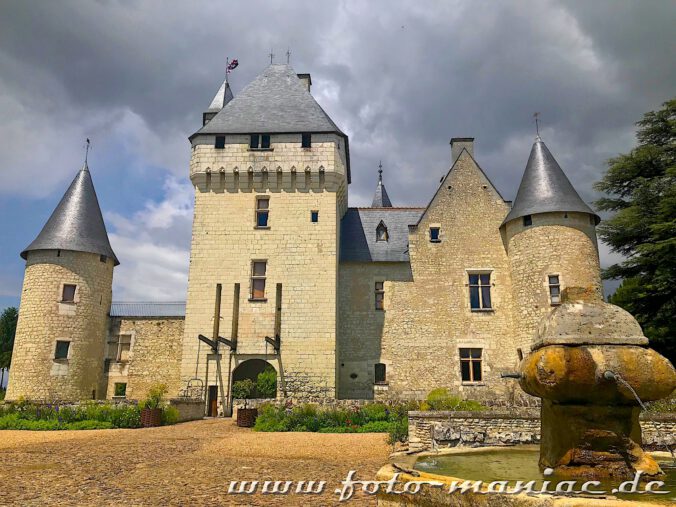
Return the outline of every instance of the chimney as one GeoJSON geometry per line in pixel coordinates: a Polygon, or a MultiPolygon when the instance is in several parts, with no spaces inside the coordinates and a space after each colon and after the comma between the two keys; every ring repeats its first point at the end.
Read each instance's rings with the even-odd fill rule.
{"type": "Polygon", "coordinates": [[[451,148],[451,158],[452,156],[451,164],[455,163],[455,162],[464,148],[474,158],[474,138],[451,138],[450,142],[451,148]]]}
{"type": "Polygon", "coordinates": [[[311,81],[311,77],[309,73],[304,73],[306,74],[297,74],[298,78],[302,81],[308,92],[310,92],[312,83],[311,81]]]}

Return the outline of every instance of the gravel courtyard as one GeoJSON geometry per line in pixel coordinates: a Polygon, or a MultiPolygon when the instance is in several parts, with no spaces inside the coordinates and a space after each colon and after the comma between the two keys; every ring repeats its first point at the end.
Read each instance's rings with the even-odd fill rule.
{"type": "MultiPolygon", "coordinates": [[[[350,470],[357,470],[356,479],[372,480],[380,467],[387,462],[390,449],[383,434],[258,433],[236,427],[230,419],[212,419],[153,429],[131,430],[34,432],[0,430],[0,505],[328,505],[338,504],[334,491],[350,470]],[[322,495],[293,494],[285,495],[227,495],[230,480],[290,480],[294,481],[323,480],[327,482],[322,495]]],[[[350,505],[375,505],[374,498],[361,495],[345,504],[350,505]]]]}

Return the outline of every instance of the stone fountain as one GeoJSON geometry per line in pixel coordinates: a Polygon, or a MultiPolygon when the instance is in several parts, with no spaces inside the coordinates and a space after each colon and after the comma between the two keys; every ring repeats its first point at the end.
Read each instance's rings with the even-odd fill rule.
{"type": "Polygon", "coordinates": [[[636,320],[627,312],[616,306],[606,303],[593,292],[570,287],[564,294],[563,302],[541,324],[530,352],[520,364],[520,385],[525,392],[542,399],[541,424],[540,469],[551,468],[560,476],[587,478],[632,478],[638,470],[647,478],[662,475],[660,467],[650,455],[643,451],[639,418],[641,402],[657,400],[669,396],[676,387],[676,371],[668,360],[648,347],[648,341],[636,320]]]}

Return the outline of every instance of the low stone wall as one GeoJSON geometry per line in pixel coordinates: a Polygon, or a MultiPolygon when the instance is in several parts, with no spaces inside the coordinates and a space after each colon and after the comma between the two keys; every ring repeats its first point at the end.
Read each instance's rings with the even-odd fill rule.
{"type": "MultiPolygon", "coordinates": [[[[510,410],[468,412],[432,411],[409,411],[409,449],[414,452],[433,450],[441,448],[465,446],[475,447],[540,443],[540,418],[539,409],[522,408],[510,410]]],[[[641,425],[644,445],[647,449],[664,450],[666,446],[676,446],[676,413],[652,414],[641,415],[641,425]]]]}
{"type": "Polygon", "coordinates": [[[194,420],[203,419],[205,412],[205,402],[200,399],[174,398],[169,401],[170,405],[178,410],[179,414],[178,422],[184,422],[194,420]]]}

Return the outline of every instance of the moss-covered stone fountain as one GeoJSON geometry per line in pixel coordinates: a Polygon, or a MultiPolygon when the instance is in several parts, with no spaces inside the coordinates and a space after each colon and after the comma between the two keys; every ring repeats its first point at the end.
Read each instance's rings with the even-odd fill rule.
{"type": "Polygon", "coordinates": [[[556,308],[542,323],[530,353],[520,364],[520,384],[525,392],[542,399],[541,420],[540,469],[553,468],[557,475],[584,478],[615,477],[620,478],[633,477],[639,470],[647,477],[659,476],[662,472],[655,460],[643,451],[639,423],[640,403],[668,397],[676,388],[676,371],[668,360],[648,347],[648,342],[636,320],[627,312],[598,298],[594,292],[571,287],[564,296],[565,303],[556,308]]]}

